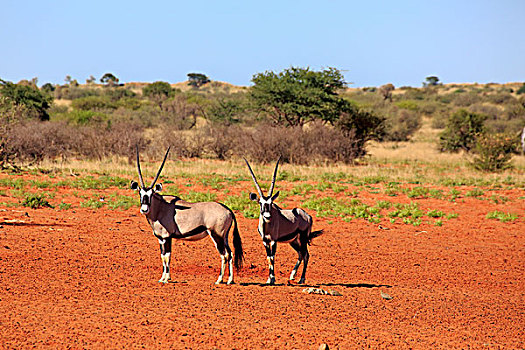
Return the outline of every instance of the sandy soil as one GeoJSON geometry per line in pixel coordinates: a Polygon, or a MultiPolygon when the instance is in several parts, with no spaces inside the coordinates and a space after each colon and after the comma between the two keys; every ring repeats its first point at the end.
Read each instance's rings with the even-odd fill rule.
{"type": "MultiPolygon", "coordinates": [[[[459,218],[445,221],[441,227],[425,223],[417,227],[400,223],[376,225],[358,218],[348,223],[335,219],[315,219],[315,229],[325,229],[325,234],[315,240],[310,249],[311,256],[306,286],[287,285],[286,281],[296,258],[295,253],[287,244],[278,245],[276,261],[277,286],[265,286],[267,271],[265,252],[256,230],[257,221],[237,215],[246,257],[244,269],[236,274],[236,285],[214,285],[220,262],[211,240],[173,243],[172,283],[160,285],[161,267],[158,244],[137,208],[127,210],[85,209],[75,205],[69,210],[46,208],[33,210],[25,207],[0,206],[0,348],[145,348],[216,349],[316,349],[325,342],[331,349],[384,348],[449,349],[453,348],[500,349],[522,349],[525,345],[525,203],[521,190],[497,190],[490,193],[509,197],[509,202],[497,204],[484,199],[466,198],[455,203],[433,199],[416,200],[422,207],[456,212],[459,218]],[[520,219],[505,223],[485,218],[493,210],[520,212],[520,219]],[[305,286],[338,291],[342,296],[303,294],[305,286]]],[[[406,197],[399,196],[388,200],[409,202],[406,197]]],[[[122,190],[108,189],[100,192],[114,193],[122,190]]]]}

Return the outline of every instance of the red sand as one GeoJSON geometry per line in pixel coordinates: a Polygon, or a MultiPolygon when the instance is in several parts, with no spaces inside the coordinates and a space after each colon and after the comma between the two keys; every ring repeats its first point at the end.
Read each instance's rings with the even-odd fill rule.
{"type": "MultiPolygon", "coordinates": [[[[245,268],[235,276],[236,285],[214,285],[221,260],[209,239],[196,242],[173,242],[172,283],[164,285],[157,282],[162,274],[158,243],[136,207],[127,211],[82,209],[77,205],[68,210],[0,207],[0,348],[142,348],[237,349],[277,348],[284,349],[316,349],[324,342],[332,349],[375,348],[444,348],[519,349],[525,346],[525,203],[521,190],[490,191],[511,199],[503,204],[471,198],[452,203],[445,200],[426,199],[416,200],[422,208],[437,209],[460,214],[457,219],[445,220],[441,227],[425,223],[418,227],[384,220],[381,227],[358,218],[348,223],[335,219],[315,219],[314,228],[326,230],[310,247],[311,258],[307,276],[307,286],[339,291],[342,297],[302,293],[305,286],[287,285],[286,280],[296,259],[295,253],[286,243],[278,246],[276,260],[277,286],[265,286],[267,271],[265,252],[256,230],[257,221],[245,219],[236,212],[245,251],[245,268]],[[486,214],[492,210],[511,211],[521,217],[508,223],[487,219],[486,214]],[[389,294],[393,300],[382,299],[381,292],[389,294]]],[[[387,200],[409,202],[404,195],[387,200]]],[[[111,194],[119,191],[110,189],[97,192],[111,194]]]]}

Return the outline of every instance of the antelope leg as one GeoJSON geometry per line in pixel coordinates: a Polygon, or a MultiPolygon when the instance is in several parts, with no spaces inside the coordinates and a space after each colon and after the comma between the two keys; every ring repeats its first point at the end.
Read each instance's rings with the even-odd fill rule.
{"type": "Polygon", "coordinates": [[[271,285],[275,284],[275,276],[274,267],[275,261],[276,245],[277,247],[276,242],[272,241],[264,241],[263,243],[266,249],[267,255],[267,259],[269,266],[269,275],[268,279],[266,283],[271,285]]]}
{"type": "Polygon", "coordinates": [[[166,238],[168,239],[159,239],[160,248],[161,252],[161,259],[163,267],[163,273],[160,279],[159,278],[159,283],[168,283],[169,280],[171,280],[170,273],[170,269],[171,247],[171,238],[166,238]]]}

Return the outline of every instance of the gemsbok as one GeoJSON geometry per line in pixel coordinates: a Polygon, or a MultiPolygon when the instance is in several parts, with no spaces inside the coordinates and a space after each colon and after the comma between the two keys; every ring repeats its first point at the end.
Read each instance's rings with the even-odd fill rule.
{"type": "Polygon", "coordinates": [[[140,186],[136,181],[131,181],[131,189],[138,190],[140,197],[140,211],[146,218],[160,244],[161,257],[163,268],[163,274],[158,282],[167,283],[170,279],[170,264],[172,239],[179,239],[191,241],[200,240],[209,235],[221,257],[221,268],[216,284],[222,283],[227,263],[229,267],[229,276],[227,284],[233,284],[234,278],[232,259],[232,252],[228,243],[228,234],[233,225],[233,244],[235,251],[234,263],[237,270],[241,268],[243,259],[243,249],[236,219],[234,213],[223,204],[215,202],[201,202],[193,203],[187,202],[176,196],[165,196],[158,193],[162,190],[162,183],[156,183],[164,165],[170,149],[168,148],[163,161],[151,185],[145,187],[140,167],[139,152],[137,147],[137,163],[140,186]]]}
{"type": "Polygon", "coordinates": [[[298,255],[298,259],[289,277],[289,282],[293,281],[301,262],[303,262],[303,269],[299,284],[305,284],[305,276],[309,258],[308,246],[312,240],[322,234],[322,230],[312,232],[313,218],[302,209],[296,208],[289,210],[283,210],[274,203],[280,192],[273,194],[279,162],[281,158],[279,158],[275,167],[270,189],[267,196],[264,196],[258,183],[255,175],[248,161],[244,159],[250,172],[259,196],[253,192],[249,194],[250,200],[257,201],[260,205],[260,211],[258,227],[258,231],[262,239],[266,251],[269,268],[269,276],[266,284],[275,284],[275,279],[274,266],[277,243],[289,243],[293,249],[297,251],[298,255]]]}

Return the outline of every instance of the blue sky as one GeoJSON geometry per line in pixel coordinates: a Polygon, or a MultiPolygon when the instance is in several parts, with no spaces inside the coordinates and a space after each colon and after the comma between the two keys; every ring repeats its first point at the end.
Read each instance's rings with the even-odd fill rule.
{"type": "Polygon", "coordinates": [[[525,0],[435,1],[272,1],[227,0],[217,1],[98,1],[36,1],[0,0],[0,78],[14,82],[38,76],[39,86],[47,82],[63,84],[66,74],[82,83],[91,75],[99,79],[105,72],[111,72],[123,82],[141,81],[145,82],[162,81],[173,83],[186,80],[189,72],[205,73],[211,79],[239,85],[250,85],[253,74],[266,71],[278,72],[291,66],[306,67],[316,70],[333,67],[341,70],[350,86],[361,87],[392,83],[396,86],[420,86],[428,75],[437,75],[443,83],[460,82],[497,83],[525,81],[525,0]]]}

